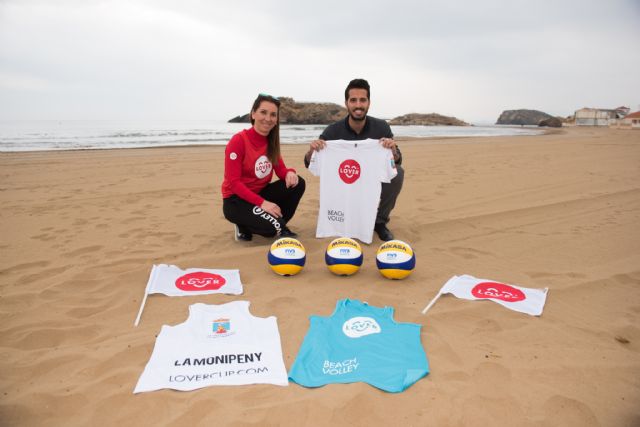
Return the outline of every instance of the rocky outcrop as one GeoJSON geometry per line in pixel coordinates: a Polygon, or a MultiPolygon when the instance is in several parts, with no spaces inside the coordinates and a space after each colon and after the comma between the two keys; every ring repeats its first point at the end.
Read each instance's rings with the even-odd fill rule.
{"type": "MultiPolygon", "coordinates": [[[[281,104],[280,109],[280,124],[329,124],[344,118],[347,114],[347,110],[338,104],[328,103],[297,102],[293,99],[288,97],[280,97],[281,104]]],[[[457,126],[471,126],[471,125],[454,117],[449,117],[434,113],[428,114],[421,114],[413,113],[397,117],[388,122],[392,125],[457,126]]],[[[246,114],[241,116],[237,116],[227,121],[230,123],[250,123],[250,114],[246,114]]]]}
{"type": "MultiPolygon", "coordinates": [[[[280,124],[329,124],[341,119],[347,115],[346,109],[338,104],[330,103],[318,103],[296,102],[294,99],[286,97],[280,97],[281,106],[280,107],[280,124]]],[[[229,120],[230,123],[250,123],[250,115],[246,114],[229,120]]]]}
{"type": "Polygon", "coordinates": [[[553,116],[543,112],[535,110],[520,109],[518,110],[504,110],[496,122],[499,125],[538,125],[540,121],[553,118],[553,116]]]}
{"type": "Polygon", "coordinates": [[[250,122],[250,118],[249,114],[244,114],[246,115],[238,116],[228,120],[228,123],[248,123],[250,122]]]}
{"type": "Polygon", "coordinates": [[[562,127],[563,123],[562,119],[556,117],[552,117],[548,119],[541,120],[538,124],[539,127],[553,127],[558,128],[562,127]]]}
{"type": "Polygon", "coordinates": [[[411,113],[391,119],[389,122],[390,125],[411,125],[434,126],[469,126],[471,125],[454,117],[449,117],[434,113],[428,114],[411,113]]]}

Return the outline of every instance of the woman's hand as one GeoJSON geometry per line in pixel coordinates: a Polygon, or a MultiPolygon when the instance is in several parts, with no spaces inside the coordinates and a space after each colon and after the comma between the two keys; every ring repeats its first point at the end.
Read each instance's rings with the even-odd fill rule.
{"type": "Polygon", "coordinates": [[[276,218],[278,218],[282,217],[281,209],[280,208],[277,204],[264,200],[260,207],[264,211],[276,218]]]}
{"type": "Polygon", "coordinates": [[[285,177],[285,180],[286,188],[294,187],[297,186],[298,182],[298,175],[292,171],[288,171],[285,177]]]}

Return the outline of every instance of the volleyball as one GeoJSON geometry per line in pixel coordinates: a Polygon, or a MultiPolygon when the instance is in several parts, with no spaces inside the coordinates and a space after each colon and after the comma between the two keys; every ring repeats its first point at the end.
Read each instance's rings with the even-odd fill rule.
{"type": "Polygon", "coordinates": [[[361,247],[358,242],[350,238],[339,238],[334,240],[329,244],[325,253],[325,261],[330,271],[335,274],[342,276],[349,276],[355,274],[359,269],[363,262],[363,255],[361,247]]]}
{"type": "Polygon", "coordinates": [[[415,268],[416,260],[415,254],[409,244],[399,240],[391,240],[382,244],[377,251],[376,260],[377,268],[384,277],[391,279],[403,279],[410,275],[415,268]]]}
{"type": "Polygon", "coordinates": [[[296,239],[290,238],[280,238],[271,245],[268,255],[268,261],[271,268],[277,274],[285,276],[292,276],[298,274],[302,269],[305,264],[306,258],[306,254],[305,249],[301,242],[296,239]]]}

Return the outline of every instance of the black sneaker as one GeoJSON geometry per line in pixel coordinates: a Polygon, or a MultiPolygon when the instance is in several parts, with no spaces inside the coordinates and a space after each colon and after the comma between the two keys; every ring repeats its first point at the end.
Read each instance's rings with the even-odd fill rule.
{"type": "Polygon", "coordinates": [[[292,231],[286,226],[285,226],[281,229],[280,236],[278,237],[282,238],[286,237],[291,238],[295,238],[299,235],[298,234],[292,231]]]}
{"type": "Polygon", "coordinates": [[[237,226],[239,225],[234,224],[234,237],[235,241],[251,241],[252,239],[252,234],[243,230],[242,230],[237,226]]]}
{"type": "Polygon", "coordinates": [[[389,241],[394,239],[392,232],[388,229],[384,223],[379,223],[377,224],[376,224],[374,229],[382,241],[389,241]]]}

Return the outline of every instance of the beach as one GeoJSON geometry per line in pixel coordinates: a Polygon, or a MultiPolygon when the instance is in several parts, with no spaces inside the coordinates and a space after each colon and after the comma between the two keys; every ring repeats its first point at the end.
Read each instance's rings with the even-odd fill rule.
{"type": "Polygon", "coordinates": [[[233,241],[232,226],[223,218],[220,185],[223,176],[224,146],[0,153],[1,240],[0,245],[0,393],[0,425],[255,425],[640,426],[640,131],[588,128],[565,128],[539,136],[398,140],[404,156],[405,183],[389,226],[398,239],[408,242],[416,252],[417,268],[405,281],[383,279],[374,265],[379,238],[364,246],[364,266],[352,277],[336,277],[325,268],[324,251],[331,239],[315,239],[320,181],[305,169],[302,160],[307,145],[283,145],[283,158],[307,181],[307,190],[290,225],[306,248],[307,264],[298,276],[281,278],[270,271],[266,258],[272,239],[257,237],[250,243],[233,241]],[[402,393],[390,394],[363,383],[329,385],[311,390],[292,383],[285,387],[266,385],[211,387],[189,392],[166,390],[134,395],[132,391],[151,354],[160,326],[182,323],[193,303],[217,304],[246,299],[254,316],[277,316],[286,368],[291,368],[309,325],[309,315],[329,316],[341,298],[359,299],[377,307],[394,306],[396,321],[422,324],[421,340],[432,372],[402,393]],[[183,268],[240,269],[245,294],[181,297],[149,296],[139,327],[133,326],[153,264],[173,264],[183,268]],[[543,315],[537,317],[515,312],[489,301],[469,301],[443,295],[425,316],[420,312],[450,277],[463,274],[529,287],[549,289],[543,315]]]}

